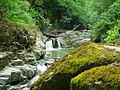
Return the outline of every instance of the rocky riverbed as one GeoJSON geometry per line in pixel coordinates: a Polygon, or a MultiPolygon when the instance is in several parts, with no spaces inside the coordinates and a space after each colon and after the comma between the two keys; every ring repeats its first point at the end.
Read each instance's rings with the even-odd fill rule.
{"type": "Polygon", "coordinates": [[[26,89],[24,90],[29,90],[26,83],[37,74],[36,73],[37,60],[44,56],[45,52],[45,45],[42,41],[41,36],[42,38],[42,33],[38,32],[36,42],[36,44],[28,49],[20,50],[17,49],[16,52],[8,51],[0,52],[0,90],[22,90],[26,89]]]}
{"type": "MultiPolygon", "coordinates": [[[[12,89],[19,90],[29,90],[29,86],[28,84],[29,80],[33,78],[36,74],[37,73],[38,75],[37,68],[37,62],[39,62],[40,59],[45,58],[45,56],[44,56],[46,51],[45,50],[47,47],[45,45],[46,42],[50,40],[52,40],[52,48],[56,48],[58,47],[63,48],[67,48],[74,47],[80,42],[86,41],[90,41],[90,35],[85,31],[81,32],[77,31],[67,31],[58,35],[60,36],[56,38],[51,38],[44,35],[40,32],[37,32],[36,41],[35,45],[27,49],[22,50],[24,49],[12,48],[15,50],[10,51],[6,51],[2,52],[1,50],[0,55],[0,90],[14,90],[12,89]]],[[[53,61],[50,63],[54,62],[54,58],[58,58],[55,55],[65,51],[63,50],[67,50],[65,49],[61,49],[61,52],[52,51],[52,55],[54,56],[53,61]]],[[[64,55],[66,54],[68,53],[64,53],[64,55]]],[[[48,54],[47,52],[46,54],[48,54]]],[[[40,61],[41,62],[42,60],[40,61]]]]}

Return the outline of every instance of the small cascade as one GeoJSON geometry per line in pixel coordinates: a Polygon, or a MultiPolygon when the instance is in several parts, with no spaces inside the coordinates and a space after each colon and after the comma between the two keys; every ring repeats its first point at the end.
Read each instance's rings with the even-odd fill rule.
{"type": "Polygon", "coordinates": [[[57,41],[58,49],[61,49],[61,45],[58,39],[57,41]]]}
{"type": "Polygon", "coordinates": [[[53,47],[52,40],[50,40],[46,42],[46,50],[53,50],[53,47]]]}
{"type": "Polygon", "coordinates": [[[60,40],[54,39],[52,40],[46,41],[46,50],[50,50],[61,49],[61,45],[59,41],[60,40]]]}

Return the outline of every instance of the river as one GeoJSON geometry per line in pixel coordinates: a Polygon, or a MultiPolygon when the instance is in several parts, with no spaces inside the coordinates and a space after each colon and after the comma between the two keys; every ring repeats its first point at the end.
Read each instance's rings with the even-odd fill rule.
{"type": "Polygon", "coordinates": [[[37,61],[37,73],[35,77],[31,79],[28,83],[28,87],[29,86],[35,82],[37,79],[38,81],[39,76],[43,73],[45,72],[43,71],[46,71],[48,67],[46,66],[49,65],[53,62],[54,62],[55,57],[56,58],[60,58],[64,56],[69,53],[72,49],[73,48],[61,48],[61,46],[59,41],[57,41],[58,43],[58,48],[53,48],[52,43],[52,41],[50,40],[46,42],[46,53],[44,57],[44,59],[41,59],[37,61]]]}

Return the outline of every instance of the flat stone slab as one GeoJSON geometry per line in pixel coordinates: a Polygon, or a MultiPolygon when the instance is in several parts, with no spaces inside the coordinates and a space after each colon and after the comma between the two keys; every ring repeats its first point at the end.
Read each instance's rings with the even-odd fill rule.
{"type": "Polygon", "coordinates": [[[0,77],[0,85],[5,85],[9,83],[9,77],[0,77]]]}

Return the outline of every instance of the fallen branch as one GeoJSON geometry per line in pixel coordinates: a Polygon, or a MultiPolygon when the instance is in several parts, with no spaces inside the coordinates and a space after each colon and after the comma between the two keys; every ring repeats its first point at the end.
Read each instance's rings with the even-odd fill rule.
{"type": "Polygon", "coordinates": [[[73,28],[73,31],[77,29],[80,25],[79,23],[78,25],[73,28]]]}

